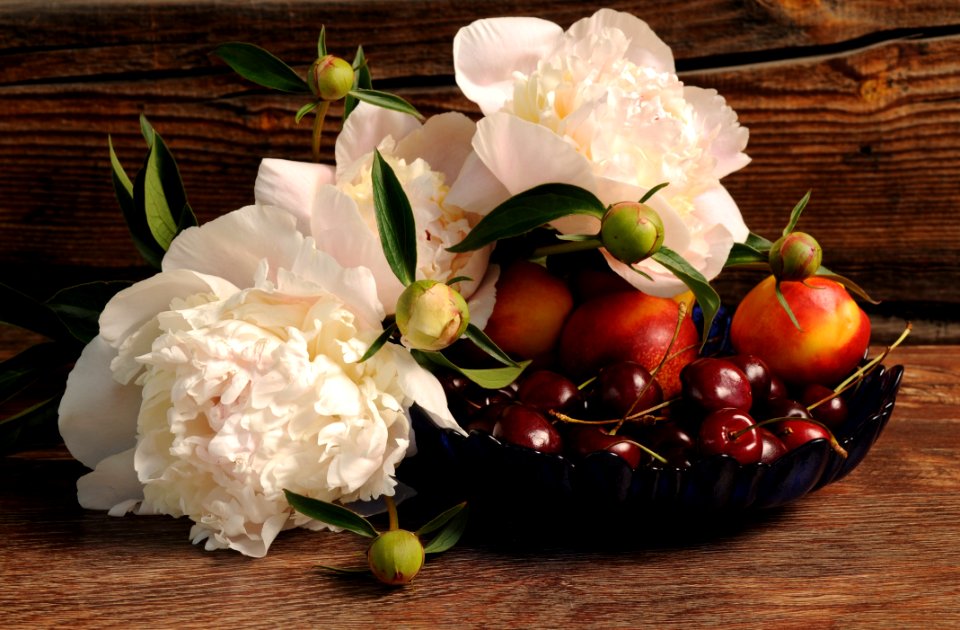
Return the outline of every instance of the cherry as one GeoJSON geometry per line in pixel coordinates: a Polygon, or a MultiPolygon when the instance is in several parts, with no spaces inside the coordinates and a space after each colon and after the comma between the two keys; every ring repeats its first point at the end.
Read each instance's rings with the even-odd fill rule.
{"type": "Polygon", "coordinates": [[[725,408],[713,412],[707,415],[700,427],[698,443],[701,453],[706,456],[724,454],[731,456],[741,464],[750,464],[760,462],[763,451],[763,441],[750,415],[737,409],[725,408]]]}
{"type": "Polygon", "coordinates": [[[636,469],[648,454],[634,441],[620,437],[604,449],[621,457],[632,469],[636,469]]]}
{"type": "Polygon", "coordinates": [[[781,440],[771,431],[765,427],[759,427],[757,430],[761,437],[763,446],[760,461],[767,464],[772,463],[788,452],[787,448],[781,440]]]}
{"type": "Polygon", "coordinates": [[[738,367],[729,361],[713,358],[700,358],[684,367],[680,374],[683,396],[708,412],[726,408],[740,409],[746,411],[752,406],[752,399],[751,385],[745,373],[738,367]]]}
{"type": "Polygon", "coordinates": [[[811,416],[835,430],[845,422],[849,414],[848,406],[845,400],[830,388],[819,384],[810,384],[803,389],[800,398],[800,402],[807,407],[825,399],[829,399],[810,410],[811,416]]]}
{"type": "Polygon", "coordinates": [[[765,418],[794,418],[809,419],[812,417],[805,405],[791,398],[777,398],[767,402],[763,408],[760,417],[765,418]]]}
{"type": "Polygon", "coordinates": [[[597,426],[582,425],[572,428],[567,434],[567,445],[576,455],[585,456],[591,453],[602,451],[611,452],[619,456],[632,468],[636,469],[647,455],[637,442],[620,435],[612,435],[597,426]]]}
{"type": "Polygon", "coordinates": [[[562,450],[562,441],[560,435],[550,422],[538,411],[530,407],[519,404],[513,404],[506,407],[493,427],[492,436],[514,445],[532,449],[549,454],[559,454],[562,450]]]}
{"type": "Polygon", "coordinates": [[[741,369],[749,380],[754,403],[770,398],[770,392],[772,372],[766,363],[761,358],[754,355],[744,354],[738,354],[725,358],[729,361],[741,369]]]}
{"type": "Polygon", "coordinates": [[[541,411],[556,410],[561,410],[571,404],[579,397],[580,393],[576,385],[565,376],[549,370],[542,369],[532,372],[522,379],[517,390],[517,399],[529,406],[541,411]]]}
{"type": "Polygon", "coordinates": [[[674,422],[659,422],[650,430],[648,441],[651,449],[666,459],[669,464],[682,468],[692,466],[692,459],[697,442],[687,429],[674,422]]]}
{"type": "Polygon", "coordinates": [[[824,427],[816,423],[797,418],[792,418],[777,423],[772,430],[776,436],[780,439],[788,450],[792,450],[812,440],[822,438],[828,440],[832,439],[830,432],[824,427]]]}
{"type": "Polygon", "coordinates": [[[784,398],[788,396],[788,390],[785,382],[780,377],[771,372],[771,376],[769,392],[767,396],[767,400],[774,400],[780,398],[784,398]]]}
{"type": "Polygon", "coordinates": [[[623,361],[611,364],[601,369],[594,387],[602,407],[611,414],[617,417],[623,417],[631,413],[643,411],[660,404],[663,400],[662,388],[647,369],[638,363],[630,361],[623,361]]]}
{"type": "Polygon", "coordinates": [[[470,418],[468,424],[464,427],[468,432],[474,430],[490,434],[492,434],[495,425],[501,417],[503,412],[512,402],[502,401],[504,402],[496,402],[476,410],[470,418]]]}

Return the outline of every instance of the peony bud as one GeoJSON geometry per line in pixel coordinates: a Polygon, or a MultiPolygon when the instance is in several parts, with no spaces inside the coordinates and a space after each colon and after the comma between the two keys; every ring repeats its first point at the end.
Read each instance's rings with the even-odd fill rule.
{"type": "Polygon", "coordinates": [[[396,309],[396,322],[406,345],[411,348],[430,351],[440,350],[452,344],[462,336],[469,322],[469,313],[467,305],[460,293],[445,284],[432,280],[420,280],[409,285],[400,296],[396,309]]]}
{"type": "Polygon", "coordinates": [[[410,582],[418,573],[424,564],[425,556],[424,548],[415,534],[405,530],[397,529],[381,533],[370,546],[367,552],[368,564],[374,576],[381,582],[391,585],[402,585],[410,582]]]}
{"type": "Polygon", "coordinates": [[[777,240],[771,247],[769,258],[769,264],[774,275],[780,280],[796,281],[803,280],[815,274],[820,267],[822,259],[822,249],[816,240],[807,233],[799,232],[791,232],[777,240]]]}
{"type": "Polygon", "coordinates": [[[603,245],[612,256],[629,265],[642,261],[657,252],[663,243],[664,235],[664,226],[659,214],[647,205],[636,202],[623,202],[612,205],[601,220],[601,240],[603,245]]]}
{"type": "Polygon", "coordinates": [[[354,79],[354,71],[350,63],[343,59],[329,54],[316,60],[312,65],[308,73],[308,84],[313,93],[323,101],[335,101],[344,98],[353,87],[354,79]]]}

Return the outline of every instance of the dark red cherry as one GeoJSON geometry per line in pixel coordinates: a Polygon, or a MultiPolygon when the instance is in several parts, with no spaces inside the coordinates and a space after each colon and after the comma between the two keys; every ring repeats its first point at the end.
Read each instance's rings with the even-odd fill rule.
{"type": "Polygon", "coordinates": [[[770,389],[766,400],[772,400],[780,398],[784,398],[788,396],[788,390],[786,385],[782,378],[771,372],[770,389]]]}
{"type": "Polygon", "coordinates": [[[468,432],[476,430],[485,433],[492,434],[495,425],[502,415],[503,411],[510,405],[515,404],[511,402],[496,402],[484,407],[479,408],[471,415],[468,424],[464,427],[468,432]]]}
{"type": "Polygon", "coordinates": [[[585,456],[591,453],[602,451],[611,452],[619,456],[632,468],[638,467],[646,455],[638,443],[624,436],[610,434],[598,426],[594,425],[581,425],[571,427],[565,434],[565,440],[568,450],[579,456],[585,456]]]}
{"type": "Polygon", "coordinates": [[[754,402],[765,400],[770,397],[770,386],[772,373],[766,362],[754,355],[744,354],[738,354],[725,358],[729,361],[741,369],[744,373],[749,381],[754,402]]]}
{"type": "Polygon", "coordinates": [[[757,430],[761,437],[763,445],[760,462],[768,464],[772,463],[788,452],[787,448],[779,438],[771,431],[765,427],[759,427],[757,430]]]}
{"type": "Polygon", "coordinates": [[[575,383],[564,376],[549,370],[536,370],[527,375],[521,380],[516,395],[518,400],[527,405],[541,411],[556,410],[562,410],[578,398],[580,393],[575,383]]]}
{"type": "Polygon", "coordinates": [[[790,398],[777,398],[767,402],[761,411],[760,417],[765,419],[770,418],[799,418],[810,419],[811,415],[804,404],[790,398]]]}
{"type": "Polygon", "coordinates": [[[606,451],[614,453],[622,458],[632,469],[636,469],[647,456],[646,452],[636,442],[619,436],[615,441],[605,448],[606,451]]]}
{"type": "Polygon", "coordinates": [[[750,464],[759,462],[762,456],[763,448],[762,438],[756,429],[754,421],[748,413],[734,409],[721,409],[708,414],[701,425],[698,438],[698,445],[702,455],[709,456],[719,454],[729,455],[742,464],[750,464]]]}
{"type": "Polygon", "coordinates": [[[506,407],[492,429],[493,436],[508,443],[550,454],[557,454],[561,452],[563,447],[560,435],[550,422],[538,411],[530,407],[519,404],[513,404],[506,407]]]}
{"type": "Polygon", "coordinates": [[[828,430],[818,424],[802,419],[790,419],[776,423],[771,430],[783,443],[788,450],[792,450],[810,441],[821,438],[830,440],[831,436],[828,430]]]}
{"type": "Polygon", "coordinates": [[[611,364],[601,369],[594,387],[601,406],[614,417],[622,417],[632,413],[644,411],[663,402],[662,388],[647,369],[638,363],[630,361],[624,361],[611,364]]]}
{"type": "Polygon", "coordinates": [[[742,370],[729,361],[709,357],[695,360],[683,368],[680,375],[683,396],[708,412],[726,408],[732,408],[748,411],[752,404],[752,395],[750,382],[742,370]]]}
{"type": "Polygon", "coordinates": [[[803,389],[800,398],[800,402],[807,407],[824,399],[829,399],[810,410],[811,415],[817,420],[835,430],[847,420],[849,414],[847,402],[840,396],[836,394],[831,388],[817,384],[810,384],[803,389]]]}

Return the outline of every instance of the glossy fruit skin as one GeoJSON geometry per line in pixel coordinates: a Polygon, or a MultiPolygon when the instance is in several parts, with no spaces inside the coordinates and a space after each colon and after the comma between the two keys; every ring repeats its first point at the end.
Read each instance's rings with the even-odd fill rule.
{"type": "Polygon", "coordinates": [[[579,396],[580,392],[576,385],[563,375],[549,370],[536,370],[523,377],[520,381],[516,396],[519,401],[540,411],[557,410],[563,410],[572,405],[579,396]]]}
{"type": "Polygon", "coordinates": [[[815,276],[801,282],[781,281],[781,290],[803,330],[797,330],[775,295],[775,278],[770,276],[754,287],[739,304],[732,321],[730,337],[737,352],[756,355],[762,358],[775,373],[791,384],[803,385],[811,383],[833,385],[852,372],[868,348],[870,337],[870,320],[841,284],[827,278],[815,276]]]}
{"type": "Polygon", "coordinates": [[[809,421],[801,419],[789,419],[775,424],[772,431],[783,443],[788,450],[792,450],[810,441],[821,438],[829,440],[831,436],[825,428],[819,425],[809,421]]]}
{"type": "Polygon", "coordinates": [[[662,388],[646,368],[633,361],[625,361],[612,364],[601,369],[594,385],[594,391],[602,409],[614,417],[622,417],[630,413],[642,412],[663,402],[662,388]]]}
{"type": "Polygon", "coordinates": [[[811,415],[817,420],[835,430],[845,422],[849,414],[847,403],[841,396],[835,394],[831,388],[816,384],[811,384],[804,388],[800,396],[800,401],[803,405],[808,406],[830,397],[827,401],[820,404],[810,410],[811,415]]]}
{"type": "Polygon", "coordinates": [[[656,376],[666,398],[671,398],[680,393],[679,373],[681,369],[696,358],[699,346],[699,334],[689,315],[683,319],[676,342],[671,346],[678,319],[679,305],[671,299],[655,297],[633,290],[600,295],[583,303],[572,312],[563,329],[560,340],[560,362],[563,372],[575,379],[593,376],[604,366],[620,361],[635,361],[650,371],[654,370],[665,355],[673,356],[664,365],[656,376]]]}
{"type": "Polygon", "coordinates": [[[761,358],[754,355],[740,354],[724,357],[743,371],[749,381],[753,398],[754,404],[758,401],[764,401],[770,397],[771,389],[771,381],[773,375],[768,365],[761,358]]]}
{"type": "Polygon", "coordinates": [[[559,433],[553,426],[540,412],[521,404],[511,404],[503,410],[492,431],[492,435],[496,438],[514,445],[532,449],[548,454],[560,454],[563,449],[562,439],[559,433]]]}
{"type": "Polygon", "coordinates": [[[611,452],[619,456],[632,468],[637,468],[644,459],[646,454],[637,443],[626,437],[619,435],[611,435],[598,426],[581,425],[572,427],[565,435],[567,447],[575,455],[583,457],[592,453],[603,451],[611,452]]]}
{"type": "Polygon", "coordinates": [[[809,419],[812,417],[805,405],[791,398],[777,398],[767,402],[763,407],[759,417],[766,419],[777,418],[792,418],[809,419]]]}
{"type": "Polygon", "coordinates": [[[573,307],[573,297],[566,284],[543,267],[525,260],[517,260],[503,270],[496,284],[497,296],[495,307],[484,329],[485,333],[504,351],[518,358],[544,361],[555,347],[564,324],[573,307]]]}
{"type": "Polygon", "coordinates": [[[770,464],[789,452],[787,448],[779,438],[771,431],[765,427],[759,427],[757,430],[761,437],[763,446],[760,461],[762,463],[770,464]]]}
{"type": "Polygon", "coordinates": [[[681,373],[682,395],[705,411],[710,412],[726,408],[731,408],[749,412],[753,402],[751,384],[746,375],[740,368],[727,360],[707,357],[698,359],[687,365],[681,373]]]}
{"type": "Polygon", "coordinates": [[[763,452],[762,438],[757,430],[743,430],[756,425],[753,419],[745,412],[733,409],[721,409],[708,414],[701,425],[698,437],[698,447],[704,456],[723,454],[729,455],[744,465],[760,462],[763,452]]]}

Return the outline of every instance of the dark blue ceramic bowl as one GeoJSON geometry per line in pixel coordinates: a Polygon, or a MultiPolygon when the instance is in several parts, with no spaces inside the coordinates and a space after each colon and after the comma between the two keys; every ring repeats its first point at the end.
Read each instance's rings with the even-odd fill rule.
{"type": "Polygon", "coordinates": [[[719,455],[697,461],[690,468],[650,465],[633,470],[617,455],[601,451],[577,460],[558,455],[549,455],[504,443],[487,434],[474,432],[467,436],[436,426],[427,415],[415,409],[413,416],[418,452],[400,467],[400,478],[427,495],[442,497],[446,501],[468,499],[474,511],[510,526],[550,528],[588,522],[625,524],[656,521],[680,514],[740,513],[787,504],[847,475],[863,460],[891,417],[904,368],[898,365],[888,370],[880,366],[863,380],[849,398],[850,418],[834,433],[849,455],[841,458],[824,439],[813,440],[770,464],[741,465],[730,456],[719,455]]]}

